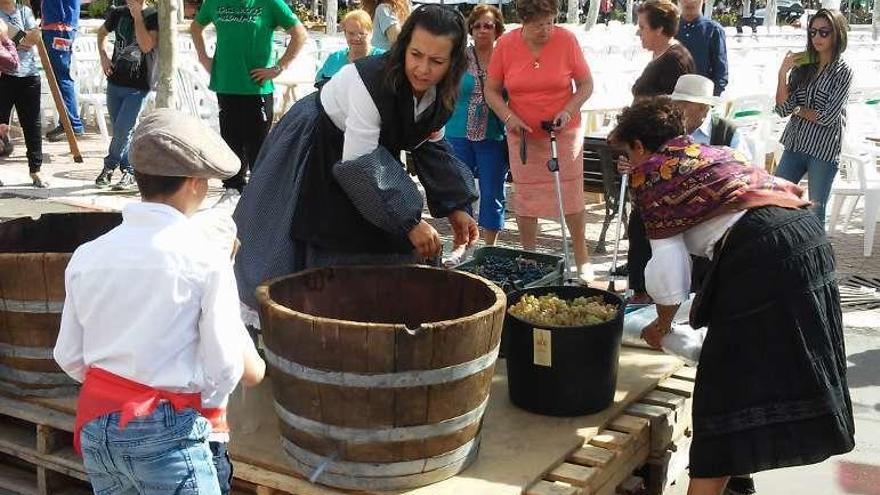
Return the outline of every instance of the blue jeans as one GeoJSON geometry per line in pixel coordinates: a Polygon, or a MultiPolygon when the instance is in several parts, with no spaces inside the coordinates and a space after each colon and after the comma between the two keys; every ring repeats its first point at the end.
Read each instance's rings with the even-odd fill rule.
{"type": "Polygon", "coordinates": [[[505,194],[505,180],[509,169],[507,153],[507,148],[504,141],[491,140],[471,141],[465,138],[447,138],[457,158],[465,164],[479,180],[480,205],[478,219],[479,225],[485,229],[497,231],[502,229],[504,225],[506,199],[505,194]]]}
{"type": "Polygon", "coordinates": [[[81,133],[84,129],[83,123],[79,115],[75,85],[70,73],[72,50],[76,31],[43,30],[42,34],[51,65],[58,84],[61,95],[74,132],[81,133]]]}
{"type": "Polygon", "coordinates": [[[808,188],[809,198],[812,203],[811,209],[818,218],[823,226],[825,225],[825,212],[833,181],[838,171],[838,164],[818,159],[805,153],[785,150],[775,171],[775,175],[796,184],[806,175],[808,175],[808,188]]]}
{"type": "Polygon", "coordinates": [[[227,495],[231,492],[233,473],[233,467],[228,454],[228,443],[224,442],[212,442],[208,443],[213,456],[213,462],[218,475],[218,479],[221,495],[227,495]]]}
{"type": "Polygon", "coordinates": [[[128,157],[132,134],[139,115],[142,110],[149,91],[117,85],[108,81],[107,86],[107,105],[112,127],[112,137],[107,155],[104,159],[104,168],[115,169],[118,165],[124,171],[133,172],[132,166],[129,162],[128,157]]]}
{"type": "Polygon", "coordinates": [[[192,409],[176,411],[166,402],[161,404],[150,415],[134,419],[121,431],[119,427],[120,413],[111,413],[87,423],[82,429],[81,438],[84,467],[96,495],[136,494],[163,495],[172,493],[183,495],[221,495],[217,473],[207,438],[211,430],[210,422],[192,409]]]}

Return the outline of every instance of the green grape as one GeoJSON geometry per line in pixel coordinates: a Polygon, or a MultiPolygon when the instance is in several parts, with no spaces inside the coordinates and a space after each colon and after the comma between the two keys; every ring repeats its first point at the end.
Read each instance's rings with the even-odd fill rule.
{"type": "Polygon", "coordinates": [[[570,301],[563,300],[553,293],[549,293],[538,297],[530,294],[523,295],[518,302],[509,309],[510,314],[526,322],[539,326],[543,325],[554,326],[588,326],[606,322],[614,318],[618,309],[616,305],[604,303],[602,296],[578,297],[570,301]]]}

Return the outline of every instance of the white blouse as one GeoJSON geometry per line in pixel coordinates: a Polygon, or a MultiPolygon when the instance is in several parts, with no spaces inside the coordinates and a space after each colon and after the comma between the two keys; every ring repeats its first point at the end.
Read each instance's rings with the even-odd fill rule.
{"type": "Polygon", "coordinates": [[[646,290],[655,303],[662,305],[679,305],[688,299],[691,283],[691,254],[712,259],[714,246],[723,236],[747,211],[742,211],[720,215],[699,224],[677,235],[662,239],[651,239],[652,257],[645,269],[646,290]]]}
{"type": "Polygon", "coordinates": [[[219,249],[205,234],[201,227],[170,206],[146,202],[127,205],[123,211],[123,223],[107,234],[79,247],[72,256],[65,273],[66,294],[59,336],[54,351],[54,357],[64,372],[81,382],[91,365],[148,386],[174,392],[200,392],[204,407],[223,407],[243,374],[245,346],[253,346],[239,315],[238,294],[228,249],[219,249]]]}
{"type": "MultiPolygon", "coordinates": [[[[347,64],[334,75],[322,88],[320,98],[324,110],[337,128],[344,132],[344,139],[342,161],[348,161],[370,153],[378,146],[382,123],[379,111],[375,104],[354,64],[347,64]]],[[[436,88],[432,86],[420,100],[413,97],[414,115],[416,119],[436,101],[436,88]]],[[[444,138],[444,129],[429,138],[435,142],[444,138]]]]}

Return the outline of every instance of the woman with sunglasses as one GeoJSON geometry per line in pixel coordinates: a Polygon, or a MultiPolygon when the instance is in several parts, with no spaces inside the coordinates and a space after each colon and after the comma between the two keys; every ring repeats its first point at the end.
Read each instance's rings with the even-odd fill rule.
{"type": "Polygon", "coordinates": [[[809,21],[807,52],[786,54],[779,71],[775,110],[781,117],[792,115],[780,140],[785,148],[775,174],[797,184],[805,175],[809,176],[809,198],[813,204],[812,209],[824,227],[826,205],[838,167],[845,124],[845,106],[849,96],[853,72],[841,56],[847,46],[847,20],[837,10],[821,9],[809,21]]]}
{"type": "MultiPolygon", "coordinates": [[[[491,60],[496,39],[504,32],[504,22],[502,13],[497,7],[481,3],[473,9],[467,20],[468,30],[474,43],[467,48],[468,68],[461,80],[458,100],[454,111],[446,126],[446,136],[456,155],[471,171],[478,180],[480,197],[478,219],[482,237],[487,245],[494,246],[499,231],[503,228],[505,215],[505,181],[508,169],[507,150],[504,140],[504,127],[500,119],[487,105],[485,95],[486,71],[491,60]]],[[[461,246],[456,246],[449,260],[458,260],[464,252],[461,246]]]]}
{"type": "Polygon", "coordinates": [[[555,0],[517,0],[516,8],[522,20],[522,27],[506,34],[499,39],[490,63],[486,83],[486,101],[507,127],[510,168],[513,177],[515,194],[513,202],[522,245],[525,250],[534,250],[537,242],[538,218],[556,219],[559,215],[553,175],[546,166],[551,153],[548,132],[542,129],[542,122],[551,122],[557,135],[559,168],[564,216],[571,235],[577,274],[582,281],[589,282],[594,278],[585,239],[585,207],[583,185],[583,132],[580,125],[580,109],[594,91],[591,73],[575,35],[566,29],[555,25],[558,8],[555,0]],[[508,101],[502,95],[502,88],[507,90],[508,101]]]}

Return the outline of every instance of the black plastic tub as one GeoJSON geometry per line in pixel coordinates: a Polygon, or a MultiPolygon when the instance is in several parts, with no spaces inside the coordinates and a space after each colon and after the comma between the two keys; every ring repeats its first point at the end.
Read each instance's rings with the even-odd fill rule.
{"type": "Polygon", "coordinates": [[[616,389],[619,353],[623,327],[624,301],[617,294],[593,288],[566,286],[551,286],[526,289],[508,295],[508,309],[526,294],[537,296],[553,293],[567,301],[580,296],[587,297],[601,295],[606,303],[618,305],[618,311],[613,319],[601,324],[578,327],[537,326],[507,314],[504,325],[504,350],[507,363],[509,397],[516,406],[535,413],[557,416],[575,416],[591,414],[605,409],[612,403],[616,389]]]}

